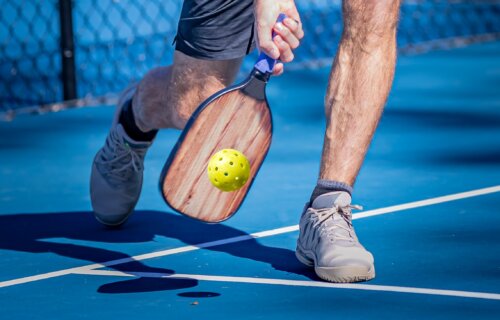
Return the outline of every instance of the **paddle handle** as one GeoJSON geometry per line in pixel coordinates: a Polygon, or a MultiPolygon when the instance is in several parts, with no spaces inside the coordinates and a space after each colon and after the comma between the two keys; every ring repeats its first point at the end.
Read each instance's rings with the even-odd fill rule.
{"type": "MultiPolygon", "coordinates": [[[[263,52],[261,52],[255,64],[254,68],[263,73],[267,74],[271,74],[275,65],[277,62],[277,60],[270,57],[266,54],[263,52]]],[[[277,18],[277,22],[281,22],[286,18],[285,14],[281,13],[277,18]]],[[[273,31],[272,37],[274,38],[277,34],[273,31]]]]}

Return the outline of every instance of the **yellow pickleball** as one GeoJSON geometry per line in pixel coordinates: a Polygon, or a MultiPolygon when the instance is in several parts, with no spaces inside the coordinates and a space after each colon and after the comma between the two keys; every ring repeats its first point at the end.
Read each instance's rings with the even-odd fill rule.
{"type": "Polygon", "coordinates": [[[208,177],[213,185],[222,191],[228,192],[237,190],[244,186],[248,180],[250,175],[250,163],[243,153],[233,149],[223,149],[214,154],[210,159],[207,168],[208,177]]]}

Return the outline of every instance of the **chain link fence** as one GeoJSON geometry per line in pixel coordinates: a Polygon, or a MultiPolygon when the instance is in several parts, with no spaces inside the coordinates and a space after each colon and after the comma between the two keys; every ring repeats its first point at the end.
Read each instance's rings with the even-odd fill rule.
{"type": "MultiPolygon", "coordinates": [[[[0,0],[0,116],[8,118],[22,112],[39,112],[83,105],[108,103],[111,97],[133,81],[137,81],[148,70],[156,66],[170,64],[173,54],[173,42],[182,5],[182,0],[0,0]],[[68,98],[68,82],[74,82],[75,92],[68,98]],[[64,5],[71,7],[70,15],[64,15],[64,5]],[[74,72],[74,80],[67,76],[68,70],[74,72]],[[67,25],[73,25],[68,39],[67,25]],[[72,102],[60,103],[65,99],[72,98],[72,102]]],[[[500,0],[480,1],[438,0],[402,1],[398,40],[401,53],[414,53],[466,44],[471,42],[497,40],[500,36],[500,0]]],[[[341,0],[296,0],[307,36],[296,53],[296,60],[288,69],[312,68],[329,65],[334,54],[342,31],[341,0]]],[[[243,68],[249,69],[253,60],[251,56],[243,68]]]]}

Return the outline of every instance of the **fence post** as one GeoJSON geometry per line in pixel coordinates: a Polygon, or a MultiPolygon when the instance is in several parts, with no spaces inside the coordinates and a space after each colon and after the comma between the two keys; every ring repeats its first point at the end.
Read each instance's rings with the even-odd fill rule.
{"type": "Polygon", "coordinates": [[[71,100],[77,98],[76,71],[75,62],[74,39],[72,11],[72,0],[59,0],[60,26],[60,33],[61,37],[60,46],[60,50],[62,66],[62,79],[64,100],[71,100]]]}

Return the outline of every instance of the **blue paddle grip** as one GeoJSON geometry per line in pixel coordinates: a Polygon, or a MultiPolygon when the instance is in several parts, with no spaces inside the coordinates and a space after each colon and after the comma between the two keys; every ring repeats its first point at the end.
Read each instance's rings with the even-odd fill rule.
{"type": "MultiPolygon", "coordinates": [[[[261,52],[254,67],[258,70],[263,73],[272,73],[272,71],[274,67],[277,62],[277,60],[270,57],[266,54],[263,52],[261,52]]],[[[277,22],[281,22],[286,18],[285,14],[281,13],[277,18],[277,22]]],[[[273,31],[272,37],[274,38],[277,34],[273,31]]]]}

